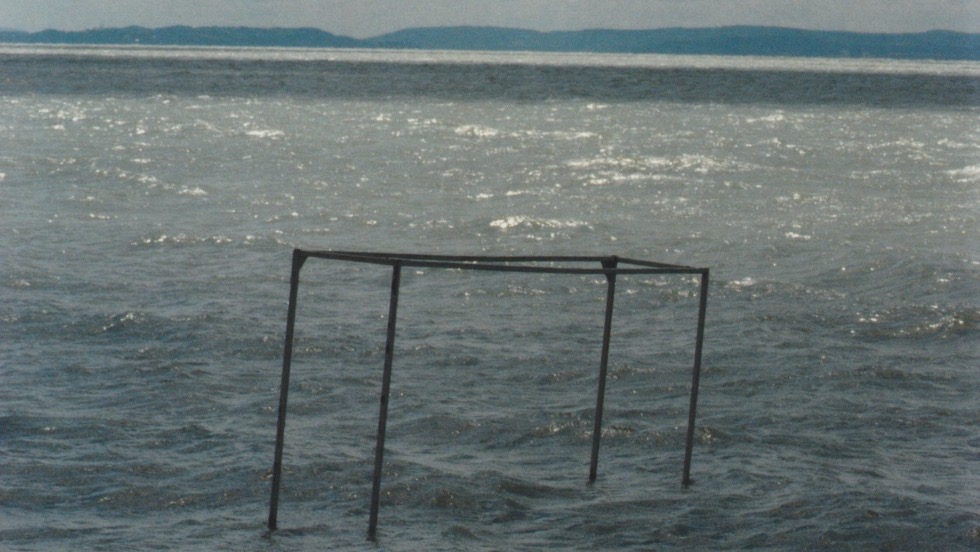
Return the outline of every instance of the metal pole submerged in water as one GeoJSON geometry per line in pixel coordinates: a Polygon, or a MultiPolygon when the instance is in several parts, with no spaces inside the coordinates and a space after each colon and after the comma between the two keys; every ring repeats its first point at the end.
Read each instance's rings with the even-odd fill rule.
{"type": "Polygon", "coordinates": [[[268,528],[271,532],[277,528],[277,515],[279,494],[281,482],[282,460],[290,372],[298,294],[299,277],[300,271],[307,258],[300,249],[295,249],[293,253],[286,330],[281,378],[274,463],[272,477],[272,486],[268,524],[268,528]]]}
{"type": "Polygon", "coordinates": [[[704,269],[701,274],[699,306],[694,361],[692,372],[692,379],[687,433],[682,481],[682,485],[687,488],[692,482],[690,475],[697,403],[699,386],[706,315],[709,277],[709,269],[704,269]]]}
{"type": "MultiPolygon", "coordinates": [[[[604,405],[604,398],[608,367],[608,358],[610,345],[616,278],[616,272],[606,272],[607,292],[600,366],[597,388],[597,398],[594,418],[593,439],[589,478],[590,483],[596,481],[601,434],[602,417],[604,405]]],[[[613,269],[617,267],[618,261],[614,258],[608,261],[602,261],[602,268],[613,269]]]]}
{"type": "Polygon", "coordinates": [[[390,392],[390,384],[393,360],[397,310],[400,284],[401,263],[396,262],[393,266],[384,364],[380,399],[378,429],[377,433],[374,469],[369,520],[368,537],[372,541],[376,539],[376,534],[380,496],[380,488],[382,473],[387,414],[390,392]]]}

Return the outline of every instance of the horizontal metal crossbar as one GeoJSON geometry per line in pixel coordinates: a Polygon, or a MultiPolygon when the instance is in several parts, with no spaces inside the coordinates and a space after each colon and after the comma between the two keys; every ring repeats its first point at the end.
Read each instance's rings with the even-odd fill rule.
{"type": "Polygon", "coordinates": [[[398,263],[403,266],[471,270],[564,274],[593,274],[597,275],[622,274],[704,274],[709,270],[705,268],[655,262],[615,256],[507,256],[407,254],[321,250],[305,250],[297,249],[297,253],[304,257],[342,260],[355,262],[393,266],[398,263]],[[602,266],[590,267],[557,266],[572,263],[600,263],[602,266]],[[633,265],[633,268],[621,268],[619,264],[633,265]],[[552,263],[552,266],[547,266],[529,263],[552,263]]]}

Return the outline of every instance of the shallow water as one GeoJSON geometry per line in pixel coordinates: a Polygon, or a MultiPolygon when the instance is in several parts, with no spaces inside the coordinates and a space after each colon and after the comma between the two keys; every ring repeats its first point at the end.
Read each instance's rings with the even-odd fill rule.
{"type": "Polygon", "coordinates": [[[0,452],[5,466],[0,491],[0,542],[5,550],[194,549],[296,550],[330,548],[402,550],[601,549],[975,549],[980,529],[976,393],[980,279],[977,77],[965,69],[947,75],[883,70],[807,71],[807,66],[726,70],[728,85],[700,68],[619,69],[629,58],[607,58],[606,67],[426,60],[287,60],[106,52],[83,57],[29,50],[3,54],[0,123],[0,375],[0,452]],[[619,281],[599,480],[586,485],[605,281],[594,277],[413,271],[403,275],[378,546],[365,541],[390,273],[383,268],[310,261],[303,274],[278,532],[264,538],[292,247],[462,254],[612,254],[712,268],[712,280],[692,486],[683,490],[680,479],[698,287],[689,277],[629,277],[619,281]]]}

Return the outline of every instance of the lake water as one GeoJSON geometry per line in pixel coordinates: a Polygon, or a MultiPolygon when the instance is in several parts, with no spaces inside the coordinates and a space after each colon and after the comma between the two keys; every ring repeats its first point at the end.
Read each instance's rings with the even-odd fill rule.
{"type": "Polygon", "coordinates": [[[4,550],[705,550],[975,550],[980,544],[980,349],[980,64],[891,61],[247,49],[3,47],[0,52],[0,544],[4,550]],[[365,541],[390,275],[383,267],[311,260],[303,271],[278,532],[265,534],[292,248],[504,255],[617,255],[712,268],[692,486],[680,486],[698,287],[690,277],[621,277],[618,288],[598,481],[587,484],[605,285],[604,278],[411,270],[403,275],[377,544],[365,541]]]}

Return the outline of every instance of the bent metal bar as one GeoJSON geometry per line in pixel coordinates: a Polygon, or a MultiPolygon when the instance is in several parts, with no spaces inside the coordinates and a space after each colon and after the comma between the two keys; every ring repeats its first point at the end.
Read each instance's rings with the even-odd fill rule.
{"type": "Polygon", "coordinates": [[[285,342],[284,347],[268,527],[269,531],[276,530],[288,394],[300,272],[308,258],[335,260],[391,266],[392,273],[384,364],[382,379],[368,534],[370,540],[376,539],[382,469],[399,294],[402,267],[421,267],[471,270],[557,274],[604,275],[607,281],[607,294],[593,433],[589,481],[596,479],[616,279],[618,275],[641,274],[688,274],[700,276],[700,293],[682,483],[685,487],[691,483],[690,470],[703,345],[709,275],[709,269],[611,256],[463,256],[308,250],[294,249],[293,254],[285,342]]]}

